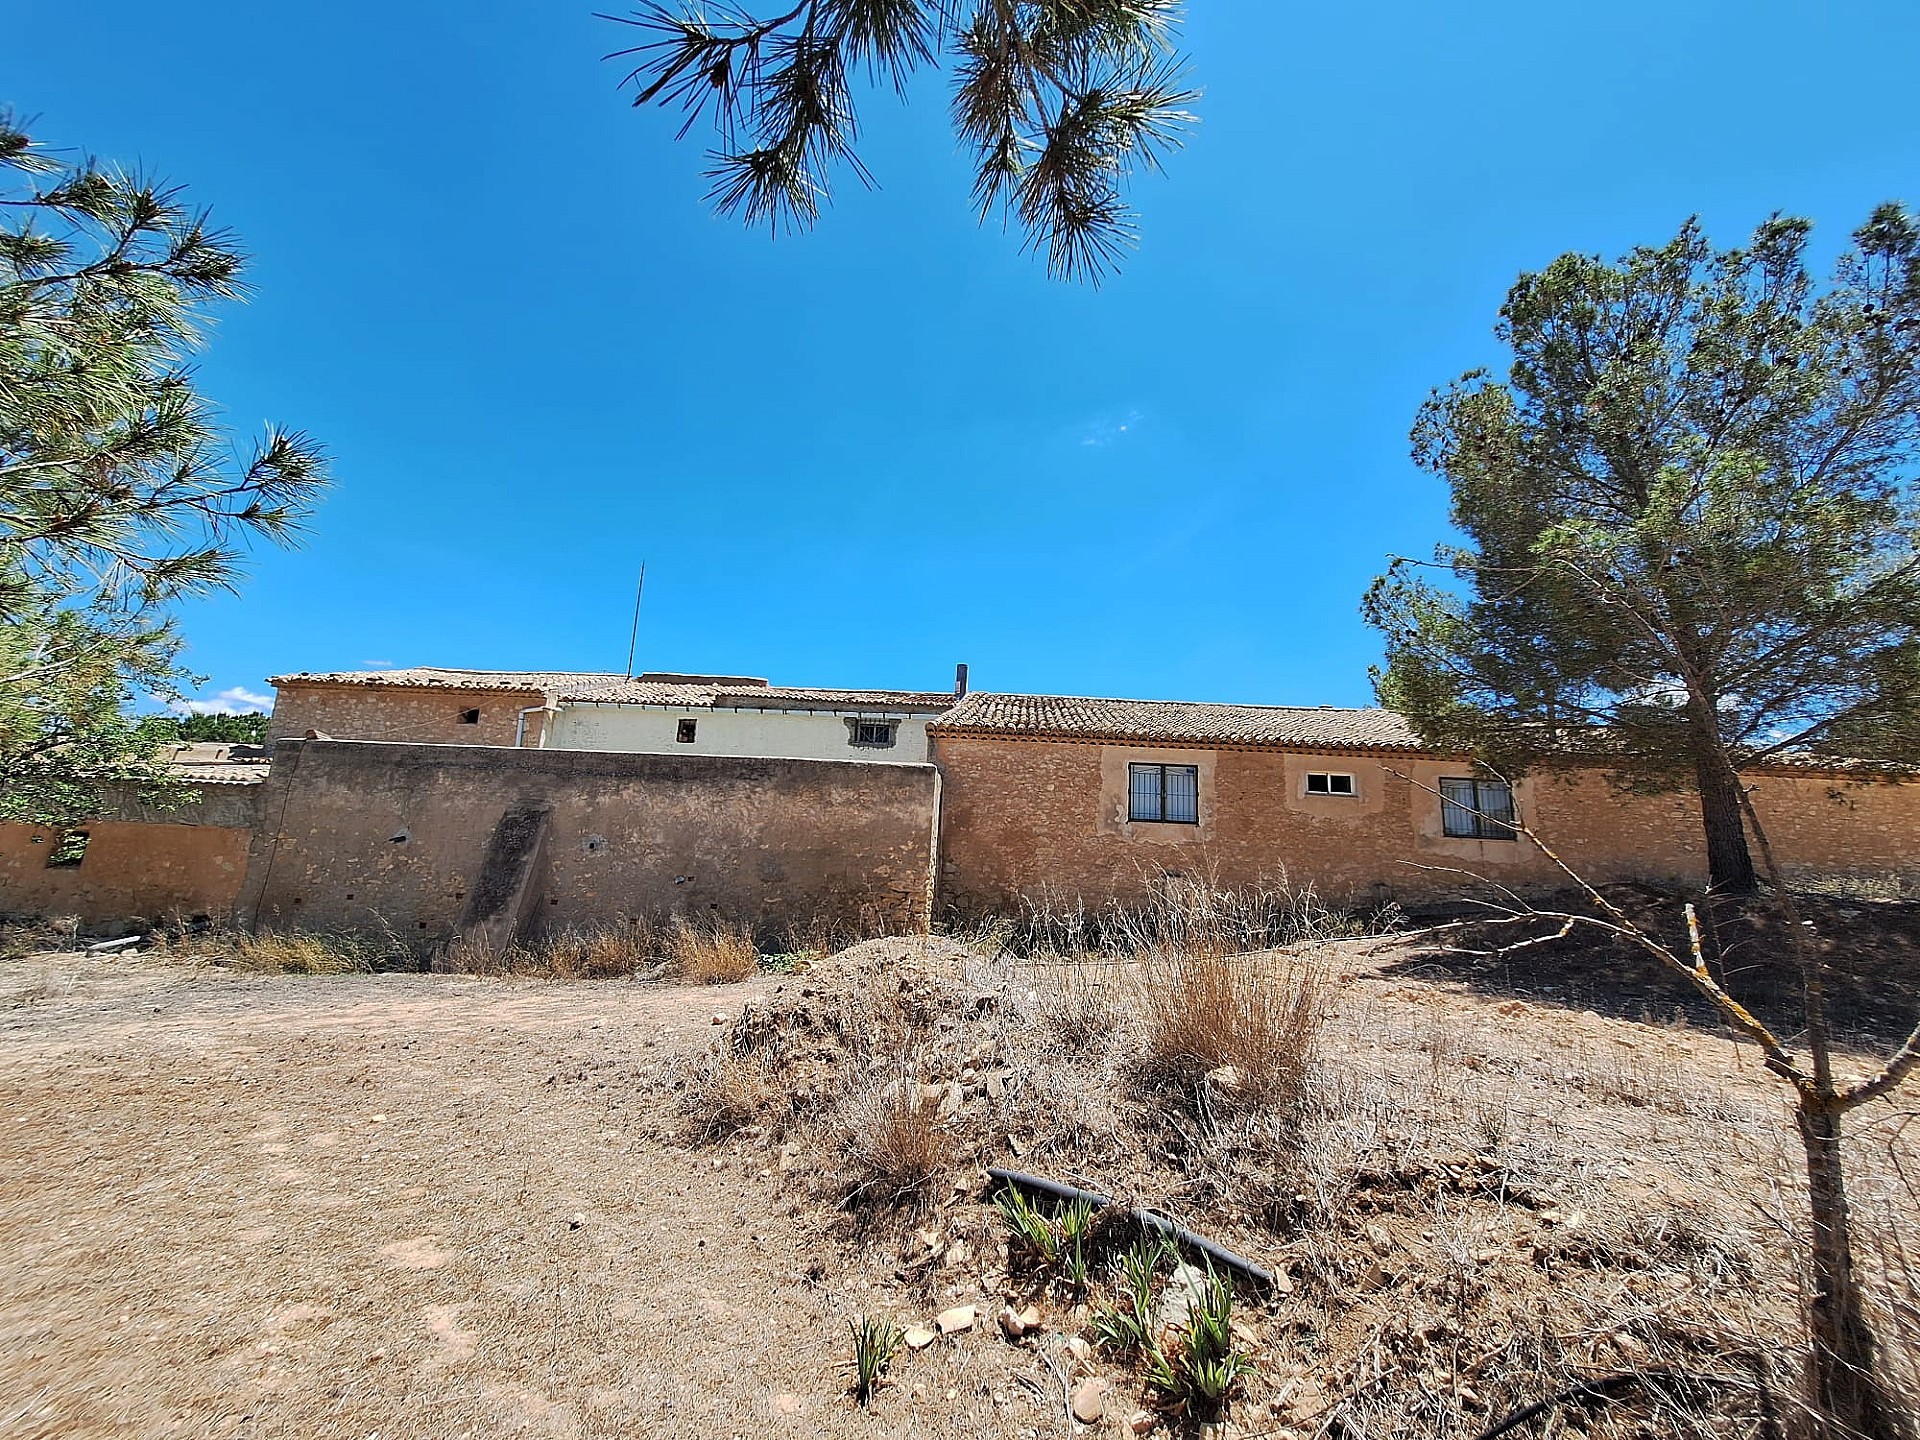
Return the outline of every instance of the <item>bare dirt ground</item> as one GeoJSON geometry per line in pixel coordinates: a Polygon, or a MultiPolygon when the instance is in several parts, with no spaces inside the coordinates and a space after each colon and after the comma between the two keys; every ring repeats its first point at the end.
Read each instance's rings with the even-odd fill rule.
{"type": "MultiPolygon", "coordinates": [[[[1396,1386],[1396,1416],[1430,1415],[1418,1433],[1464,1435],[1561,1377],[1671,1359],[1696,1333],[1695,1309],[1721,1314],[1712,1342],[1775,1344],[1792,1335],[1797,1292],[1783,1237],[1799,1214],[1779,1092],[1750,1053],[1686,1024],[1640,1022],[1492,987],[1487,977],[1425,979],[1405,950],[1346,941],[1333,1006],[1320,1178],[1274,1193],[1234,1192],[1225,1151],[1180,1195],[1176,1159],[1103,1146],[1101,1097],[1012,1087],[989,1115],[969,1085],[953,1186],[913,1209],[855,1220],[831,1203],[833,1166],[763,1126],[695,1144],[676,1088],[722,1033],[713,1016],[795,1004],[817,976],[699,989],[621,982],[554,983],[439,976],[254,977],[140,958],[33,957],[0,965],[0,1436],[306,1436],[1036,1436],[1114,1434],[1139,1385],[1098,1358],[1125,1400],[1101,1426],[1077,1427],[1063,1408],[1064,1333],[1086,1317],[1053,1303],[1041,1338],[1011,1345],[991,1323],[1009,1285],[980,1165],[1007,1162],[1158,1201],[1291,1278],[1269,1312],[1248,1311],[1260,1372],[1232,1413],[1240,1436],[1308,1436],[1365,1421],[1396,1386]],[[981,1307],[975,1329],[900,1358],[871,1412],[847,1399],[848,1317],[873,1311],[913,1324],[968,1301],[981,1307]]],[[[1862,1151],[1859,1206],[1865,1222],[1909,1226],[1916,1151],[1891,1106],[1862,1151]]],[[[1000,1013],[1008,1035],[1034,1031],[1047,997],[1018,974],[1000,1013]]]]}

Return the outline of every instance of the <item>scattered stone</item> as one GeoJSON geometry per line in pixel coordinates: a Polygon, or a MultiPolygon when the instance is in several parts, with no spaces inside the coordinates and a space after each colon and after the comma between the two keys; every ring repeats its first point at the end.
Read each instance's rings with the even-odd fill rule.
{"type": "Polygon", "coordinates": [[[1207,1073],[1205,1080],[1208,1087],[1221,1097],[1230,1099],[1237,1098],[1244,1093],[1245,1087],[1244,1078],[1241,1071],[1233,1065],[1223,1065],[1207,1073]]]}
{"type": "Polygon", "coordinates": [[[941,1261],[941,1268],[948,1270],[958,1269],[965,1265],[972,1257],[972,1252],[968,1243],[964,1239],[955,1241],[945,1252],[941,1261]]]}
{"type": "Polygon", "coordinates": [[[1127,1417],[1125,1424],[1128,1431],[1135,1436],[1141,1436],[1150,1433],[1158,1423],[1158,1417],[1148,1410],[1137,1410],[1127,1417]]]}
{"type": "Polygon", "coordinates": [[[723,1026],[728,1023],[728,1018],[724,1013],[716,1012],[712,1017],[711,1024],[715,1026],[723,1026]]]}
{"type": "Polygon", "coordinates": [[[965,1098],[964,1087],[955,1081],[946,1085],[939,1103],[936,1118],[940,1120],[948,1120],[958,1115],[965,1098]]]}
{"type": "Polygon", "coordinates": [[[906,1329],[904,1333],[904,1342],[911,1349],[916,1351],[925,1349],[937,1338],[935,1330],[917,1326],[906,1329]]]}
{"type": "Polygon", "coordinates": [[[1093,1353],[1091,1345],[1082,1336],[1074,1335],[1067,1340],[1068,1351],[1079,1365],[1086,1366],[1091,1364],[1093,1353]]]}
{"type": "Polygon", "coordinates": [[[569,1220],[569,1228],[575,1230],[582,1228],[586,1221],[586,1215],[583,1213],[574,1213],[569,1220]]]}
{"type": "Polygon", "coordinates": [[[970,1330],[976,1321],[977,1312],[975,1306],[968,1305],[951,1308],[940,1313],[936,1319],[935,1324],[940,1334],[949,1335],[970,1330]]]}
{"type": "Polygon", "coordinates": [[[1037,1307],[1030,1306],[1018,1312],[1009,1304],[999,1314],[999,1325],[1009,1339],[1017,1340],[1040,1328],[1041,1316],[1037,1307]]]}
{"type": "Polygon", "coordinates": [[[1096,1423],[1103,1417],[1109,1384],[1105,1379],[1095,1377],[1084,1380],[1074,1387],[1071,1397],[1071,1410],[1076,1420],[1086,1424],[1096,1423]]]}
{"type": "Polygon", "coordinates": [[[1207,1279],[1205,1272],[1190,1264],[1181,1261],[1175,1268],[1163,1292],[1156,1318],[1157,1324],[1163,1329],[1183,1327],[1187,1322],[1193,1309],[1204,1295],[1207,1279]]]}

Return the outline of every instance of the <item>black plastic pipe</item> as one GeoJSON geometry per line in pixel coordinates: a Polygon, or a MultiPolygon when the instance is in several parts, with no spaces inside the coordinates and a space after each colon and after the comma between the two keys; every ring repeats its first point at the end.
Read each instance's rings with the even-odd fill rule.
{"type": "MultiPolygon", "coordinates": [[[[1142,1207],[1135,1207],[1126,1212],[1135,1223],[1205,1256],[1263,1289],[1271,1290],[1275,1284],[1273,1274],[1241,1256],[1155,1212],[1142,1207]]],[[[1024,1172],[998,1167],[988,1167],[990,1178],[1003,1184],[1069,1201],[1085,1201],[1100,1210],[1115,1204],[1110,1196],[1024,1172]]]]}

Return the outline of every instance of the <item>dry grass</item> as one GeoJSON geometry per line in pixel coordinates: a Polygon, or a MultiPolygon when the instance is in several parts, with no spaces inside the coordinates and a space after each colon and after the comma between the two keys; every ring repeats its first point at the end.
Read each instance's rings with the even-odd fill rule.
{"type": "Polygon", "coordinates": [[[724,984],[740,982],[757,972],[760,956],[750,927],[718,919],[695,921],[676,916],[668,926],[665,945],[670,973],[686,982],[700,984],[724,984]]]}
{"type": "Polygon", "coordinates": [[[1203,953],[1148,954],[1137,970],[1142,1073],[1153,1082],[1192,1091],[1214,1076],[1227,1098],[1250,1098],[1276,1109],[1289,1109],[1304,1091],[1316,1054],[1324,1015],[1322,967],[1313,959],[1279,953],[1233,957],[1203,953]]]}
{"type": "Polygon", "coordinates": [[[169,940],[163,948],[172,955],[239,971],[258,974],[333,976],[418,968],[413,956],[396,941],[356,934],[298,931],[264,931],[254,934],[234,930],[169,940]]]}
{"type": "Polygon", "coordinates": [[[953,1139],[937,1122],[938,1093],[917,1082],[913,1065],[904,1063],[896,1075],[883,1084],[874,1084],[849,1096],[842,1107],[843,1135],[847,1151],[863,1176],[854,1195],[892,1202],[923,1195],[928,1183],[948,1170],[956,1159],[953,1139]]]}

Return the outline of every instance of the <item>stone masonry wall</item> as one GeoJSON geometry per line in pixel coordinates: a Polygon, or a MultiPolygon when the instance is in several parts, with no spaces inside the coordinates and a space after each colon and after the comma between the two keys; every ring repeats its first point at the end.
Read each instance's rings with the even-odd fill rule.
{"type": "MultiPolygon", "coordinates": [[[[277,699],[269,724],[269,740],[302,739],[310,728],[332,739],[513,747],[520,710],[541,702],[541,696],[523,691],[491,691],[455,688],[419,688],[291,683],[277,687],[277,699]],[[462,713],[478,709],[478,723],[461,723],[462,713]]],[[[523,745],[537,748],[546,716],[537,712],[527,715],[523,745]]]]}
{"type": "MultiPolygon", "coordinates": [[[[1560,873],[1532,843],[1444,837],[1437,781],[1472,773],[1464,763],[1414,758],[1298,754],[1264,750],[1187,750],[1068,741],[936,735],[935,757],[943,772],[940,907],[955,912],[1002,909],[1048,891],[1069,898],[1139,897],[1165,872],[1210,876],[1231,887],[1285,876],[1337,901],[1418,900],[1460,892],[1470,871],[1522,888],[1549,888],[1563,883],[1560,873]],[[1192,764],[1200,770],[1200,825],[1149,824],[1127,820],[1126,769],[1133,762],[1192,764]],[[1313,770],[1352,774],[1356,795],[1307,795],[1305,776],[1313,770]]],[[[1638,796],[1618,792],[1599,772],[1583,771],[1526,778],[1515,787],[1520,813],[1565,860],[1595,879],[1705,880],[1704,848],[1695,796],[1638,796]]],[[[1920,785],[1766,774],[1755,777],[1756,803],[1784,866],[1796,870],[1872,874],[1920,868],[1920,785]]]]}
{"type": "Polygon", "coordinates": [[[825,918],[914,928],[926,922],[939,779],[932,767],[849,762],[523,750],[332,741],[278,744],[238,915],[241,924],[277,928],[389,928],[417,946],[439,942],[453,933],[481,871],[497,824],[507,812],[549,812],[535,908],[543,928],[587,927],[639,916],[716,914],[756,922],[825,918]]]}

